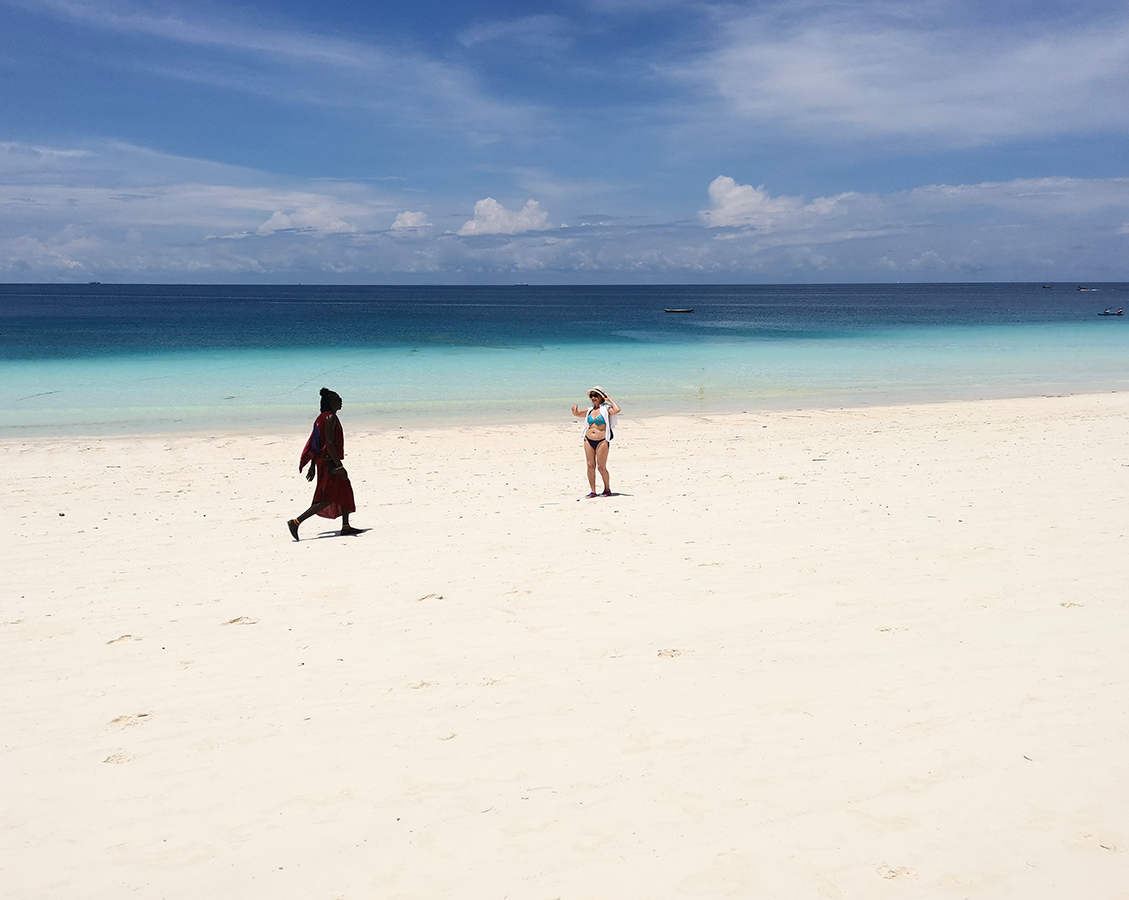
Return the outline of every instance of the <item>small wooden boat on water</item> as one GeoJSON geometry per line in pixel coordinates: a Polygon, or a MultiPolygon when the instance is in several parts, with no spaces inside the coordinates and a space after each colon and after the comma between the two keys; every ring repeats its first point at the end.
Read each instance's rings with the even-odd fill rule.
{"type": "Polygon", "coordinates": [[[666,313],[693,313],[695,308],[667,308],[663,311],[666,313]]]}

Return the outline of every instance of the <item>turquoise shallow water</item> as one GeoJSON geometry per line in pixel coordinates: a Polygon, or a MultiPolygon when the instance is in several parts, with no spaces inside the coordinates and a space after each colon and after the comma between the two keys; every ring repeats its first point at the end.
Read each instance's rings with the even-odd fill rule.
{"type": "Polygon", "coordinates": [[[1129,321],[1002,326],[941,326],[883,331],[848,337],[739,342],[562,344],[528,348],[461,347],[189,350],[82,358],[0,361],[0,434],[117,433],[304,425],[316,410],[318,388],[325,384],[342,393],[350,427],[382,427],[437,420],[567,420],[569,404],[582,401],[588,385],[602,383],[630,414],[748,410],[967,399],[1129,389],[1129,321]]]}
{"type": "Polygon", "coordinates": [[[563,420],[593,382],[607,387],[629,415],[928,401],[1129,389],[1129,317],[1099,317],[1101,309],[1129,297],[1128,285],[1102,285],[1086,292],[1069,285],[913,285],[526,288],[513,286],[461,288],[0,285],[0,435],[220,430],[235,427],[306,427],[323,384],[342,393],[350,427],[386,427],[425,421],[563,420]],[[666,307],[693,307],[692,315],[664,313],[666,307]]]}

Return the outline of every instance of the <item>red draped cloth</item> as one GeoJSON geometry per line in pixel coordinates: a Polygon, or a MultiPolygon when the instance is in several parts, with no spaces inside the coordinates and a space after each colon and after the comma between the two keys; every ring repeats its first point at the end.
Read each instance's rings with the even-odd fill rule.
{"type": "Polygon", "coordinates": [[[329,519],[339,518],[343,513],[355,512],[355,503],[351,484],[346,475],[330,473],[333,464],[327,454],[327,449],[331,443],[339,454],[338,461],[344,457],[343,430],[334,412],[322,412],[315,421],[312,431],[301,458],[300,469],[309,462],[316,466],[316,486],[312,504],[326,502],[326,506],[316,514],[329,519]]]}

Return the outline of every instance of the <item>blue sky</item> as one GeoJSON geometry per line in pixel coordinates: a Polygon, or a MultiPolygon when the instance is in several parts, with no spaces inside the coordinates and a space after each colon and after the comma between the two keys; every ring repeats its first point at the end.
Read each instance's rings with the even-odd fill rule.
{"type": "Polygon", "coordinates": [[[49,281],[458,283],[959,281],[966,280],[1129,280],[1129,3],[1099,1],[681,3],[676,0],[576,0],[572,2],[166,2],[162,0],[0,0],[0,281],[49,281]]]}

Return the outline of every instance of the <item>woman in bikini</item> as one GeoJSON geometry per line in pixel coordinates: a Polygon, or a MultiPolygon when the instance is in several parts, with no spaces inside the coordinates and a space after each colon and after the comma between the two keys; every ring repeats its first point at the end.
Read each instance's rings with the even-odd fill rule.
{"type": "Polygon", "coordinates": [[[350,527],[349,516],[356,509],[350,480],[341,460],[344,456],[342,428],[336,414],[342,407],[342,398],[335,392],[323,387],[320,392],[321,397],[320,414],[315,421],[311,435],[302,454],[299,467],[300,472],[309,462],[310,466],[306,476],[309,481],[317,480],[313,501],[310,507],[298,517],[288,521],[288,528],[294,540],[299,541],[298,530],[301,523],[314,515],[332,519],[342,517],[341,535],[359,535],[362,530],[350,527]]]}
{"type": "Polygon", "coordinates": [[[596,471],[598,467],[604,485],[603,496],[607,497],[612,495],[607,467],[607,461],[610,440],[614,438],[612,416],[618,416],[621,410],[602,388],[595,386],[589,392],[590,408],[582,411],[575,403],[572,407],[572,412],[575,417],[584,419],[583,427],[584,441],[583,445],[587,463],[587,474],[590,487],[588,498],[594,498],[598,496],[596,492],[596,471]]]}

